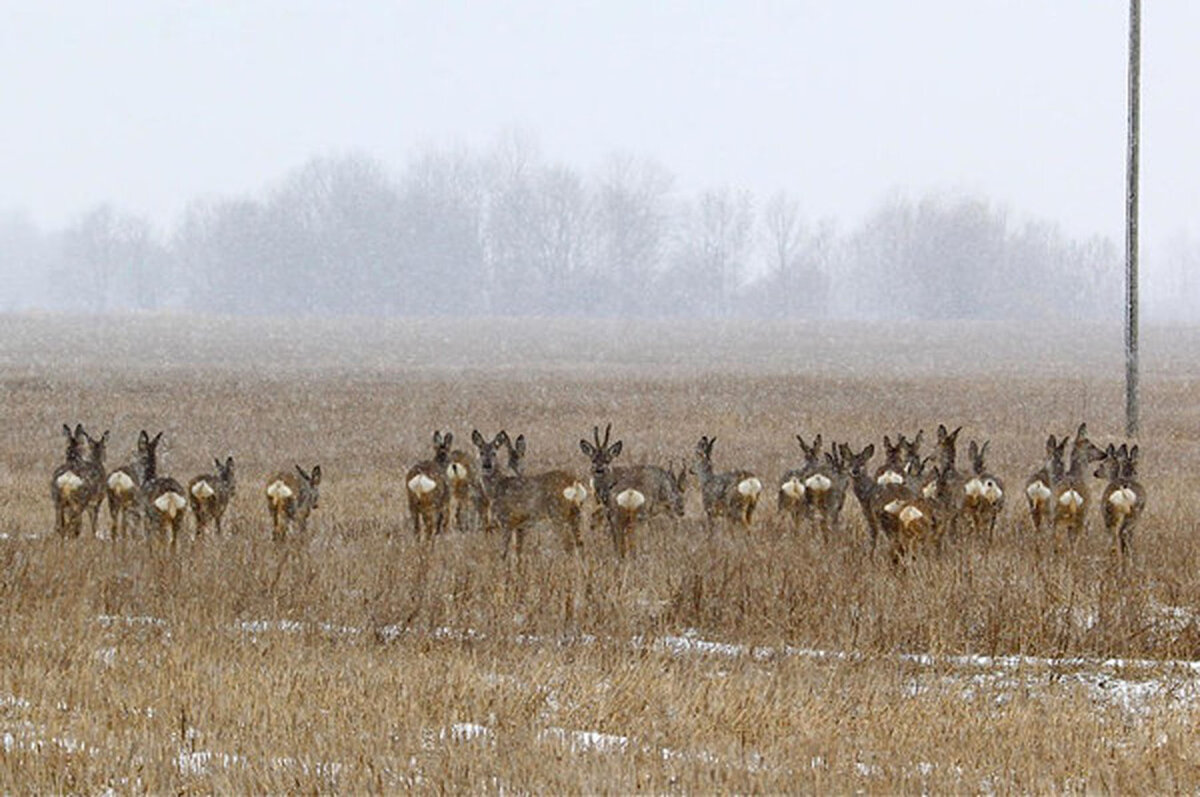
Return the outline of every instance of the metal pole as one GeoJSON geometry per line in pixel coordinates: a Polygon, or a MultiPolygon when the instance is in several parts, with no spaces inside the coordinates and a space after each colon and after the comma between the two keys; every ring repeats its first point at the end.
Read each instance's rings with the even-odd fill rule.
{"type": "Polygon", "coordinates": [[[1138,191],[1140,75],[1140,0],[1130,0],[1129,23],[1128,112],[1126,223],[1125,257],[1126,263],[1126,298],[1125,339],[1126,367],[1126,434],[1131,437],[1137,436],[1139,424],[1138,380],[1138,191]]]}

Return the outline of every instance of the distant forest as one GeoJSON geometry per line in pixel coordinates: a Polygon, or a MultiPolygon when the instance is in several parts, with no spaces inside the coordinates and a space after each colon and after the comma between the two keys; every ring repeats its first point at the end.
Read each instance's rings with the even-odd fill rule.
{"type": "Polygon", "coordinates": [[[514,136],[483,154],[460,150],[426,151],[395,172],[367,156],[317,157],[256,195],[193,201],[169,230],[157,232],[147,220],[105,203],[61,230],[41,231],[19,213],[0,216],[0,310],[40,309],[97,312],[168,309],[224,314],[409,315],[510,315],[918,319],[1118,319],[1123,295],[1122,248],[1108,238],[1070,239],[1052,222],[1018,220],[986,199],[962,195],[890,196],[853,229],[803,216],[803,195],[778,194],[761,200],[744,191],[725,187],[682,197],[671,174],[655,161],[616,155],[592,175],[544,161],[536,147],[514,136]]]}

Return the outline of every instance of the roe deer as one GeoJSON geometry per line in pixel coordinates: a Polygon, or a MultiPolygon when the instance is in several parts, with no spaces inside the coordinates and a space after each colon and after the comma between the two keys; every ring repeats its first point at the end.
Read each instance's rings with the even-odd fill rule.
{"type": "Polygon", "coordinates": [[[140,502],[146,533],[152,541],[157,535],[166,535],[174,549],[188,504],[186,491],[179,482],[172,478],[158,475],[157,449],[162,437],[161,431],[153,438],[148,438],[142,466],[140,485],[140,502]]]}
{"type": "MultiPolygon", "coordinates": [[[[890,482],[877,486],[876,502],[880,527],[891,539],[893,548],[893,562],[897,564],[914,559],[919,546],[940,543],[940,528],[937,522],[938,507],[935,500],[925,496],[919,486],[929,482],[921,480],[932,456],[908,462],[906,482],[900,483],[890,482]]],[[[940,479],[938,472],[934,467],[933,478],[940,479]]]]}
{"type": "Polygon", "coordinates": [[[107,429],[98,440],[92,438],[85,430],[84,434],[88,444],[88,458],[83,464],[83,476],[85,484],[81,492],[86,494],[85,510],[90,517],[92,537],[96,537],[98,532],[98,517],[101,505],[105,497],[105,459],[109,433],[107,429]]]}
{"type": "Polygon", "coordinates": [[[619,558],[624,558],[633,552],[633,534],[637,524],[656,515],[667,513],[677,518],[684,518],[684,502],[687,469],[682,466],[676,471],[673,463],[665,469],[651,464],[612,469],[609,487],[610,501],[607,516],[614,547],[619,558]]]}
{"type": "Polygon", "coordinates": [[[839,454],[854,494],[860,506],[867,529],[872,553],[875,549],[879,532],[878,518],[874,506],[875,495],[878,485],[868,469],[869,462],[875,452],[874,444],[869,444],[857,454],[846,443],[838,445],[839,454]]]}
{"type": "Polygon", "coordinates": [[[195,519],[197,536],[201,535],[210,522],[214,524],[218,535],[222,533],[222,517],[236,489],[233,458],[228,456],[223,464],[219,459],[214,459],[215,471],[195,477],[188,484],[188,499],[195,519]]]}
{"type": "Polygon", "coordinates": [[[839,527],[841,515],[850,481],[846,463],[836,443],[831,443],[830,451],[825,453],[825,462],[817,471],[806,479],[806,498],[809,504],[809,515],[817,523],[822,534],[826,538],[839,527]]]}
{"type": "Polygon", "coordinates": [[[268,480],[265,493],[273,524],[272,539],[278,542],[285,541],[290,528],[295,528],[300,535],[306,534],[308,517],[319,505],[319,491],[322,475],[320,466],[316,464],[308,474],[296,464],[293,471],[280,471],[268,480]]]}
{"type": "Polygon", "coordinates": [[[50,482],[51,497],[55,510],[55,532],[61,536],[78,536],[82,525],[82,517],[88,501],[85,476],[85,452],[86,434],[81,423],[73,430],[65,423],[62,428],[67,441],[64,462],[54,469],[50,482]]]}
{"type": "Polygon", "coordinates": [[[937,440],[939,463],[935,469],[933,478],[925,478],[919,491],[921,496],[931,502],[936,515],[933,520],[940,541],[948,535],[952,537],[957,534],[959,519],[963,509],[965,477],[957,470],[957,438],[963,427],[949,431],[945,425],[939,424],[937,430],[937,440]]]}
{"type": "Polygon", "coordinates": [[[493,530],[492,497],[497,483],[502,476],[497,463],[497,457],[500,449],[505,447],[508,437],[503,429],[491,440],[486,440],[478,430],[472,430],[472,442],[478,450],[479,472],[471,491],[471,497],[475,512],[479,518],[485,533],[489,533],[493,530]]]}
{"type": "Polygon", "coordinates": [[[1113,542],[1113,554],[1124,558],[1132,553],[1132,536],[1145,505],[1146,497],[1145,489],[1137,479],[1136,474],[1139,446],[1123,444],[1119,449],[1110,444],[1105,451],[1105,455],[1094,475],[1108,480],[1102,494],[1101,508],[1107,532],[1111,535],[1113,542]]]}
{"type": "Polygon", "coordinates": [[[1064,474],[1063,456],[1068,439],[1065,435],[1060,441],[1053,435],[1049,435],[1045,447],[1045,458],[1041,467],[1026,480],[1024,492],[1028,503],[1032,523],[1035,532],[1043,532],[1053,523],[1054,513],[1054,487],[1064,474]]]}
{"type": "Polygon", "coordinates": [[[787,471],[781,478],[777,496],[777,511],[791,518],[794,529],[798,531],[809,516],[810,504],[809,492],[810,488],[809,480],[812,488],[828,490],[832,485],[832,480],[817,472],[821,469],[822,436],[817,434],[811,445],[806,444],[802,436],[795,435],[805,457],[802,466],[787,471]]]}
{"type": "Polygon", "coordinates": [[[1084,468],[1087,464],[1103,457],[1104,453],[1088,440],[1086,424],[1080,424],[1073,442],[1067,470],[1053,487],[1054,514],[1053,519],[1055,530],[1065,529],[1071,539],[1075,539],[1083,531],[1087,509],[1090,503],[1090,493],[1084,468]]]}
{"type": "Polygon", "coordinates": [[[582,507],[588,496],[588,490],[580,479],[565,470],[553,470],[528,476],[520,475],[521,463],[526,451],[525,435],[519,435],[514,442],[505,433],[503,441],[508,451],[510,467],[517,475],[499,478],[493,476],[492,491],[492,511],[494,522],[504,533],[502,557],[506,558],[514,535],[516,536],[515,554],[519,560],[523,550],[525,536],[529,527],[543,520],[549,521],[562,532],[564,544],[568,553],[577,553],[582,547],[581,530],[582,507]]]}
{"type": "Polygon", "coordinates": [[[442,433],[435,430],[433,436],[435,452],[433,459],[420,461],[409,469],[405,477],[405,483],[413,532],[416,537],[421,537],[423,526],[426,539],[442,533],[446,527],[450,490],[447,480],[447,473],[450,467],[450,447],[454,438],[450,432],[442,433]]]}
{"type": "Polygon", "coordinates": [[[968,453],[971,460],[971,477],[963,484],[963,513],[971,524],[973,536],[979,536],[985,529],[988,544],[993,540],[996,523],[1004,504],[1005,495],[1003,481],[986,468],[985,457],[990,441],[984,441],[981,447],[973,440],[969,442],[968,453]]]}
{"type": "MultiPolygon", "coordinates": [[[[474,463],[466,452],[458,449],[449,451],[446,472],[448,495],[447,518],[452,514],[456,531],[463,532],[467,531],[469,510],[478,511],[478,490],[479,480],[474,463]]],[[[451,441],[454,437],[447,432],[447,436],[451,441]]]]}
{"type": "MultiPolygon", "coordinates": [[[[106,495],[110,517],[110,541],[127,535],[131,517],[135,526],[140,528],[142,524],[141,501],[141,485],[150,438],[144,429],[139,433],[133,462],[116,468],[109,473],[105,483],[106,495]]],[[[161,431],[154,442],[162,435],[161,431]]]]}
{"type": "Polygon", "coordinates": [[[898,438],[897,443],[893,444],[886,434],[883,439],[884,451],[884,461],[876,470],[874,474],[874,480],[877,486],[904,484],[909,468],[909,445],[902,434],[898,438]]]}
{"type": "Polygon", "coordinates": [[[692,469],[699,481],[708,530],[712,530],[714,520],[718,518],[732,519],[746,530],[750,527],[754,511],[763,489],[762,481],[749,470],[736,470],[719,473],[714,472],[711,459],[715,437],[702,436],[695,447],[695,457],[692,469]]]}

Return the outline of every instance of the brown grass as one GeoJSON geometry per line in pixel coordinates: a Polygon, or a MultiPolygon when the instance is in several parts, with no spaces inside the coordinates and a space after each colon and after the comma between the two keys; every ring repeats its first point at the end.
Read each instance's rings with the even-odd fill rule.
{"type": "Polygon", "coordinates": [[[581,558],[567,557],[555,535],[544,528],[521,563],[501,562],[494,537],[452,534],[424,547],[411,538],[401,481],[406,465],[428,455],[432,429],[451,428],[466,448],[471,427],[527,434],[530,468],[587,468],[576,441],[610,419],[631,463],[684,457],[701,434],[717,435],[716,467],[751,467],[771,482],[800,459],[795,432],[865,443],[889,432],[964,423],[966,437],[992,438],[992,465],[1015,490],[1040,454],[1043,438],[1086,419],[1097,441],[1117,437],[1121,416],[1119,333],[1104,329],[1033,331],[1001,326],[870,328],[797,325],[723,326],[548,322],[220,322],[154,318],[113,320],[2,318],[0,460],[0,788],[9,792],[527,790],[543,792],[716,791],[1194,791],[1200,783],[1194,728],[1200,716],[1200,664],[1200,627],[1200,539],[1197,535],[1197,351],[1192,330],[1150,330],[1145,337],[1144,481],[1151,493],[1131,569],[1113,569],[1097,515],[1076,550],[1062,554],[1028,530],[1022,502],[1013,497],[994,546],[968,541],[901,573],[867,554],[857,505],[849,498],[843,534],[830,542],[792,533],[767,507],[750,533],[705,534],[693,480],[686,521],[639,529],[634,559],[620,565],[600,532],[587,533],[581,558]],[[240,482],[227,519],[233,535],[185,543],[175,556],[144,541],[55,540],[47,480],[60,452],[62,422],[114,431],[110,467],[123,461],[138,429],[165,430],[165,472],[184,479],[232,452],[240,482]],[[261,478],[292,463],[323,465],[322,498],[307,538],[272,545],[261,478]],[[1082,341],[1083,361],[1055,341],[1082,341]]]}

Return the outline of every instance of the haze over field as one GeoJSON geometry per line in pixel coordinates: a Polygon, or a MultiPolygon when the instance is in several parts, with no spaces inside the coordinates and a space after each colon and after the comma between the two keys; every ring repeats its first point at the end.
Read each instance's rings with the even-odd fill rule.
{"type": "MultiPolygon", "coordinates": [[[[0,274],[7,286],[0,308],[111,311],[164,308],[237,313],[573,315],[931,318],[1114,318],[1119,316],[1125,133],[1126,4],[1114,2],[816,2],[547,4],[274,2],[216,5],[128,0],[118,3],[9,3],[0,35],[0,68],[9,76],[0,109],[8,123],[0,137],[0,274]]],[[[1186,0],[1160,0],[1144,10],[1142,224],[1146,311],[1159,319],[1188,317],[1200,288],[1188,275],[1200,263],[1199,114],[1189,80],[1200,71],[1192,34],[1200,27],[1200,8],[1186,0]]]]}

